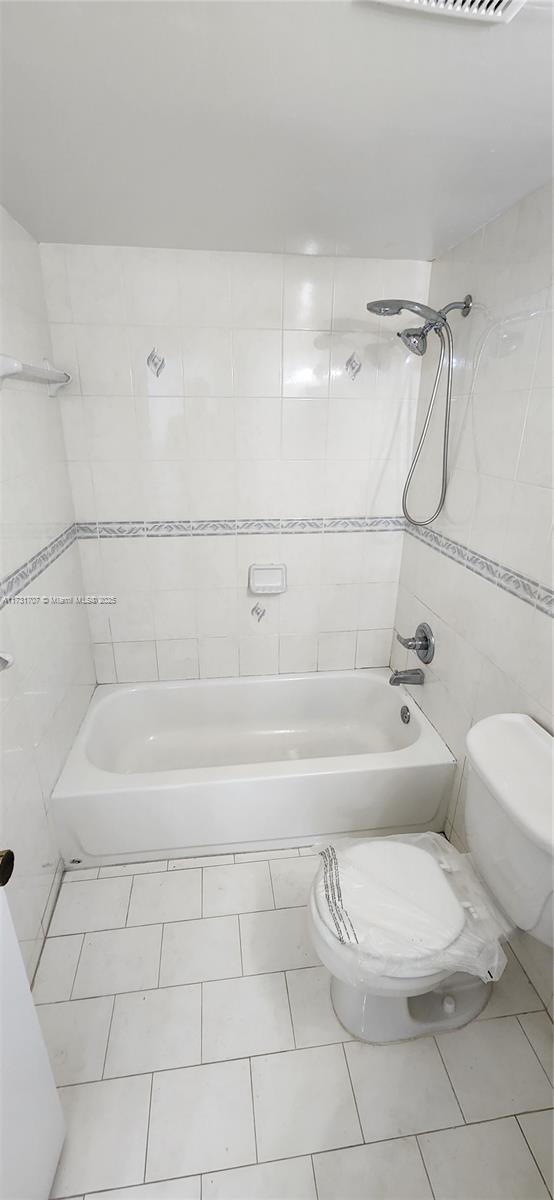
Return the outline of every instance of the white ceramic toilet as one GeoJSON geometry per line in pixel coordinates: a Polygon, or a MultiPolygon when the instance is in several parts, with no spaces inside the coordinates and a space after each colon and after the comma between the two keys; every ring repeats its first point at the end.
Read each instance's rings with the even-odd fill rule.
{"type": "MultiPolygon", "coordinates": [[[[367,839],[352,846],[348,852],[360,879],[369,886],[359,888],[360,905],[370,895],[374,906],[387,915],[388,894],[399,896],[404,959],[383,972],[383,956],[343,939],[339,921],[330,919],[329,884],[322,865],[312,887],[309,908],[310,931],[317,954],[332,975],[331,994],[334,1009],[343,1026],[356,1037],[371,1042],[386,1042],[462,1026],[478,1014],[489,999],[492,983],[455,966],[480,946],[475,934],[482,914],[498,912],[498,935],[503,938],[515,925],[548,945],[553,945],[553,738],[530,718],[520,714],[501,714],[484,719],[471,729],[467,738],[469,769],[465,816],[470,861],[435,835],[427,835],[438,856],[418,847],[416,839],[367,839]],[[452,857],[475,883],[471,899],[465,903],[445,860],[452,857]],[[420,914],[430,913],[428,945],[420,914]],[[447,965],[430,972],[429,963],[434,959],[447,965]],[[449,852],[442,864],[440,845],[449,852]]],[[[340,895],[340,865],[335,876],[340,895]]]]}

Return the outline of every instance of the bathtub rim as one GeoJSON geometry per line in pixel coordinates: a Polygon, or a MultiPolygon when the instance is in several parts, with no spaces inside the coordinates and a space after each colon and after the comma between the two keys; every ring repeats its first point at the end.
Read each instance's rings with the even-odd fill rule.
{"type": "Polygon", "coordinates": [[[334,755],[288,761],[280,759],[230,765],[169,768],[161,771],[120,773],[99,767],[88,758],[86,750],[87,735],[98,708],[114,697],[144,691],[150,692],[176,690],[202,685],[232,688],[244,683],[287,683],[305,680],[314,683],[320,678],[341,680],[372,677],[372,683],[388,686],[389,668],[358,668],[353,670],[219,678],[198,680],[177,680],[97,685],[51,795],[52,801],[94,796],[99,792],[121,794],[143,787],[168,791],[187,785],[196,786],[218,782],[262,781],[277,776],[283,779],[309,775],[347,774],[385,769],[395,771],[412,767],[456,764],[456,757],[412,696],[401,685],[396,689],[400,703],[410,706],[418,727],[417,737],[406,746],[391,750],[352,755],[334,755]]]}

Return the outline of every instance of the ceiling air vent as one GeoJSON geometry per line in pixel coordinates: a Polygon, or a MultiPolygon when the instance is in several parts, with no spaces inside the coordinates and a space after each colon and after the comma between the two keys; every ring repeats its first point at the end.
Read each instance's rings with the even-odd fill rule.
{"type": "Polygon", "coordinates": [[[509,22],[525,4],[527,0],[372,0],[378,4],[409,9],[415,12],[424,12],[439,15],[462,18],[476,22],[503,23],[509,22]]]}

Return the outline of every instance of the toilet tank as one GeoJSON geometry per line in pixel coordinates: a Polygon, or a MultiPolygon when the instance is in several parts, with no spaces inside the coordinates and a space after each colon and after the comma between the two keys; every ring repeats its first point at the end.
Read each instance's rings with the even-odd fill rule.
{"type": "Polygon", "coordinates": [[[491,716],[475,724],[466,736],[469,770],[465,817],[468,845],[474,865],[482,879],[513,924],[551,946],[554,942],[553,867],[553,738],[527,715],[509,713],[491,716]]]}

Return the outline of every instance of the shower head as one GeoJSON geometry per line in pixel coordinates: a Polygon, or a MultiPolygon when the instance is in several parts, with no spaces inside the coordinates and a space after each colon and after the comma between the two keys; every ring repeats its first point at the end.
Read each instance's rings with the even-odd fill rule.
{"type": "Polygon", "coordinates": [[[414,313],[433,325],[440,325],[444,323],[445,318],[442,314],[427,306],[415,301],[400,299],[387,299],[369,302],[366,306],[368,311],[381,316],[387,316],[398,315],[403,310],[408,310],[414,313]]]}
{"type": "Polygon", "coordinates": [[[424,327],[410,328],[398,332],[397,335],[409,351],[419,356],[423,356],[427,348],[427,333],[433,326],[427,323],[424,327]]]}

